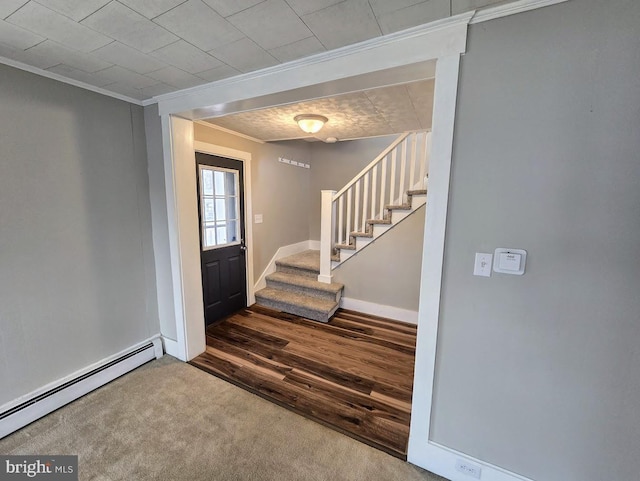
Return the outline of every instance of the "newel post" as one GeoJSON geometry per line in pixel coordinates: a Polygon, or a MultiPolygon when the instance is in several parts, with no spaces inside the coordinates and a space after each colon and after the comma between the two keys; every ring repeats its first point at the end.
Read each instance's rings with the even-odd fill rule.
{"type": "Polygon", "coordinates": [[[333,190],[321,190],[321,225],[320,248],[320,273],[318,277],[318,281],[324,283],[331,283],[332,278],[331,269],[331,263],[332,243],[335,221],[335,207],[333,201],[333,197],[337,192],[333,190]]]}

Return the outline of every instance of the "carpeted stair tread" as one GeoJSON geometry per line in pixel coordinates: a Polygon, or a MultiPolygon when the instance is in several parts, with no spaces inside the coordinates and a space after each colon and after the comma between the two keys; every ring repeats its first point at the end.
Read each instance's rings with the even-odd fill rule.
{"type": "Polygon", "coordinates": [[[350,233],[351,238],[352,237],[356,237],[373,238],[373,232],[354,232],[356,231],[350,233]]]}
{"type": "Polygon", "coordinates": [[[276,260],[276,266],[280,266],[290,268],[319,273],[320,271],[320,252],[316,250],[306,250],[306,251],[276,260]]]}
{"type": "Polygon", "coordinates": [[[356,248],[355,244],[336,244],[334,247],[338,249],[352,250],[356,250],[356,248]]]}
{"type": "Polygon", "coordinates": [[[297,286],[321,291],[329,293],[336,294],[341,291],[344,286],[343,284],[333,283],[328,284],[319,282],[310,278],[303,276],[299,276],[280,272],[276,272],[267,276],[265,280],[293,286],[297,286]]]}
{"type": "Polygon", "coordinates": [[[299,293],[276,289],[267,287],[255,293],[257,303],[261,305],[310,319],[322,322],[328,322],[329,318],[335,313],[339,306],[338,302],[326,299],[322,299],[299,293]]]}
{"type": "Polygon", "coordinates": [[[427,194],[427,190],[425,189],[422,189],[418,190],[411,190],[407,191],[407,195],[409,196],[418,195],[425,195],[427,194]]]}

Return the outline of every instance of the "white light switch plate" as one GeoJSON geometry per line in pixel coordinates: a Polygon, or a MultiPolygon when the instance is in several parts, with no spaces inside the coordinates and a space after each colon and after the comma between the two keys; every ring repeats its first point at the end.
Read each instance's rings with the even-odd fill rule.
{"type": "Polygon", "coordinates": [[[476,253],[475,256],[474,272],[473,273],[475,276],[490,277],[491,275],[492,259],[493,255],[488,253],[476,253]]]}
{"type": "Polygon", "coordinates": [[[261,214],[255,214],[254,216],[254,220],[255,224],[259,224],[263,222],[263,215],[261,214]]]}

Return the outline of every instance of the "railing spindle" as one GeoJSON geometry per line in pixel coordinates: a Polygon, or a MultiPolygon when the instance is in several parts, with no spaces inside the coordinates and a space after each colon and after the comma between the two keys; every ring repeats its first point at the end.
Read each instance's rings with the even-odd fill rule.
{"type": "MultiPolygon", "coordinates": [[[[362,225],[364,226],[368,218],[367,215],[367,210],[369,202],[369,182],[370,176],[367,172],[364,177],[363,184],[363,190],[362,213],[362,225]]],[[[364,227],[362,230],[364,231],[364,227]]]]}
{"type": "Polygon", "coordinates": [[[416,152],[417,154],[417,133],[413,133],[411,136],[411,147],[410,168],[410,172],[408,190],[413,189],[415,182],[416,161],[417,157],[416,152]]]}
{"type": "Polygon", "coordinates": [[[355,192],[354,215],[354,228],[361,232],[360,230],[360,188],[361,180],[358,180],[355,185],[355,192]]]}
{"type": "Polygon", "coordinates": [[[391,164],[390,188],[389,204],[393,204],[394,200],[396,180],[396,175],[397,153],[397,148],[392,151],[391,164]]]}
{"type": "Polygon", "coordinates": [[[348,238],[351,232],[351,211],[352,193],[352,189],[350,188],[347,192],[347,199],[346,206],[347,210],[346,221],[346,230],[345,235],[348,240],[348,238]]]}
{"type": "Polygon", "coordinates": [[[424,184],[426,165],[427,159],[426,161],[427,151],[427,134],[426,132],[421,135],[420,152],[419,156],[420,162],[420,175],[419,179],[423,188],[427,188],[424,184]]]}
{"type": "Polygon", "coordinates": [[[374,220],[376,213],[377,189],[377,176],[378,166],[375,166],[372,170],[371,198],[370,218],[374,220]]]}
{"type": "Polygon", "coordinates": [[[382,219],[383,215],[386,186],[387,168],[387,156],[385,156],[382,161],[381,181],[380,198],[380,202],[379,219],[382,219]]]}
{"type": "Polygon", "coordinates": [[[343,202],[344,196],[340,196],[340,197],[338,201],[338,243],[341,244],[343,243],[343,202]]]}
{"type": "MultiPolygon", "coordinates": [[[[407,152],[407,142],[406,138],[402,145],[400,160],[400,180],[399,193],[400,199],[398,203],[400,204],[404,201],[405,185],[406,168],[407,152]]],[[[395,205],[395,198],[393,202],[395,205]]]]}

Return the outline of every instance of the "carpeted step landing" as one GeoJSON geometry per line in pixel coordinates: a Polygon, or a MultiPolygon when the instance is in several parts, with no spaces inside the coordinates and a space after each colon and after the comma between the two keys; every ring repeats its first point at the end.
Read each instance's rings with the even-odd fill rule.
{"type": "Polygon", "coordinates": [[[319,251],[309,250],[276,261],[276,272],[266,277],[267,287],[255,293],[257,304],[267,307],[321,322],[328,322],[338,308],[344,285],[336,283],[327,284],[316,281],[319,271],[319,251]]]}

